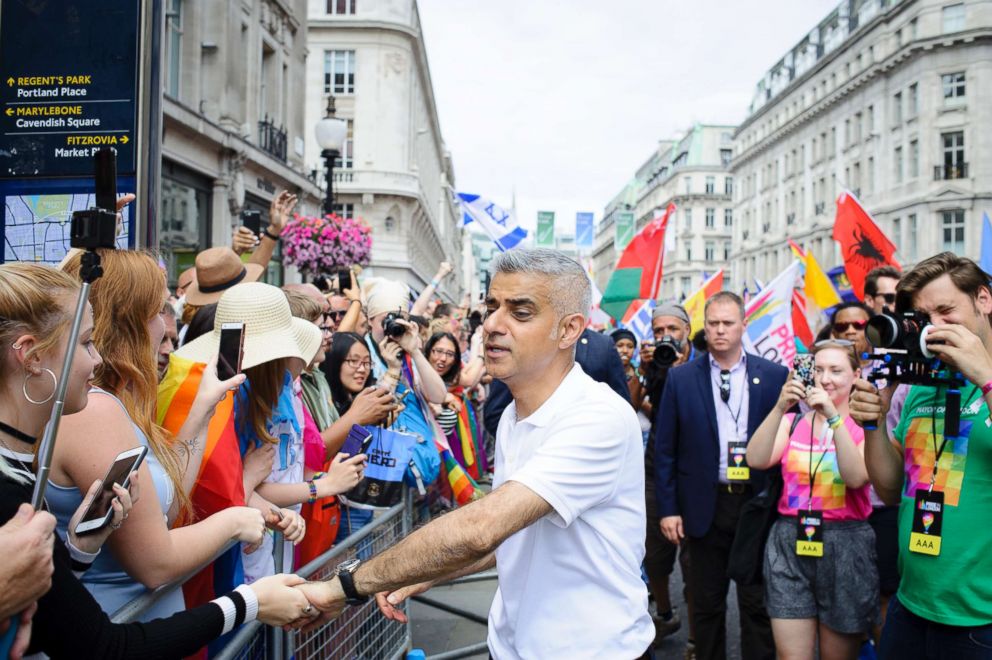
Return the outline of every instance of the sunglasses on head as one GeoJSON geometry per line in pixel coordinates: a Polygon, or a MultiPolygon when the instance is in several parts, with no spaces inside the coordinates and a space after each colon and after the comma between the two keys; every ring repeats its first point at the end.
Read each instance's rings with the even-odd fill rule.
{"type": "Polygon", "coordinates": [[[835,322],[832,327],[834,333],[839,334],[843,333],[852,328],[863,331],[867,324],[868,320],[858,320],[860,321],[846,322],[835,322]]]}

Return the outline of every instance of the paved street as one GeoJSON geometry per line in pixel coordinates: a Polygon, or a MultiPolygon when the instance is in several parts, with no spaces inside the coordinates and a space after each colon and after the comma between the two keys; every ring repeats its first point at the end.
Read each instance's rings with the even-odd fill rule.
{"type": "MultiPolygon", "coordinates": [[[[484,626],[415,602],[412,607],[413,637],[414,648],[422,648],[429,657],[433,654],[469,646],[485,640],[486,631],[484,626]]],[[[437,588],[425,595],[431,598],[486,617],[495,589],[495,581],[487,581],[437,588]]],[[[680,574],[677,569],[673,579],[672,592],[679,606],[679,615],[683,622],[681,629],[675,634],[665,639],[656,649],[657,660],[674,660],[682,658],[688,634],[687,614],[681,594],[682,587],[680,574]]],[[[735,605],[736,597],[732,589],[728,600],[729,640],[728,659],[741,658],[738,621],[735,605]]],[[[473,660],[486,660],[488,653],[470,656],[473,660]]]]}

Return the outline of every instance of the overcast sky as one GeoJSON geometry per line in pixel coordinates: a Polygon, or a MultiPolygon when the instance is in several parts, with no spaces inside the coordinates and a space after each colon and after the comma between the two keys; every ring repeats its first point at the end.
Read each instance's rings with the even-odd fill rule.
{"type": "Polygon", "coordinates": [[[598,223],[604,207],[651,154],[655,144],[689,128],[694,122],[738,124],[744,117],[757,82],[772,65],[839,4],[839,0],[418,0],[443,136],[452,153],[458,190],[487,196],[509,207],[514,189],[520,224],[533,229],[538,209],[556,211],[556,225],[573,233],[575,211],[593,211],[598,223]]]}

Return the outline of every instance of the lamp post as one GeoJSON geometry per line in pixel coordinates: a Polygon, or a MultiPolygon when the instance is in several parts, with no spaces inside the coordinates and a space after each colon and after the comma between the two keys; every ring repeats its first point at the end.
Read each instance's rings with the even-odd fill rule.
{"type": "Polygon", "coordinates": [[[317,143],[321,150],[321,156],[325,159],[326,167],[326,192],[323,209],[325,215],[332,213],[334,203],[333,182],[333,171],[334,163],[340,155],[347,132],[347,121],[336,117],[335,99],[333,95],[329,95],[325,117],[318,121],[315,127],[315,135],[317,143]]]}

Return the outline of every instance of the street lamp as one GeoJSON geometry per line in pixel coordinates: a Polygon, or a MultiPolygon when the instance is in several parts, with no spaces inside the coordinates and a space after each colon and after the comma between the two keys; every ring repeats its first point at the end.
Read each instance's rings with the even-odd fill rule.
{"type": "Polygon", "coordinates": [[[336,117],[335,99],[333,95],[329,95],[325,117],[318,121],[315,127],[315,135],[318,146],[322,149],[321,154],[326,163],[326,193],[323,210],[326,215],[332,213],[334,201],[333,186],[333,170],[334,164],[340,154],[347,132],[347,121],[336,117]]]}

